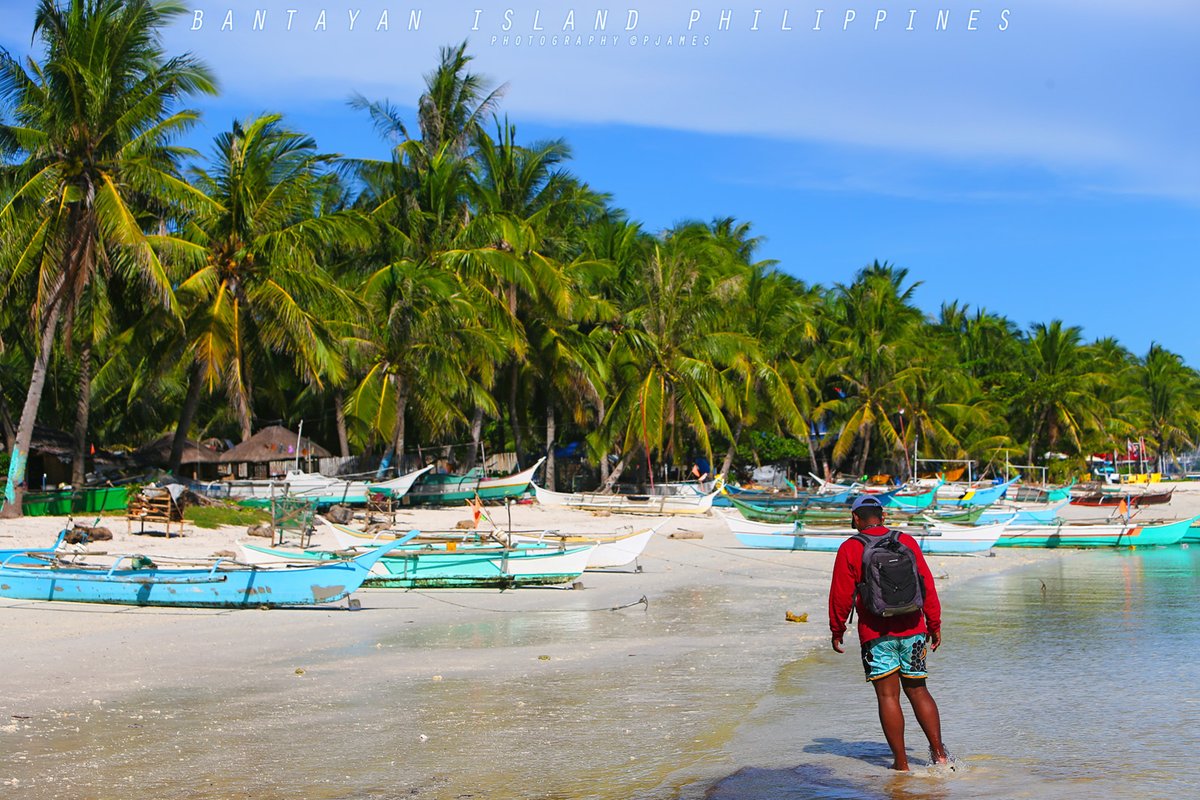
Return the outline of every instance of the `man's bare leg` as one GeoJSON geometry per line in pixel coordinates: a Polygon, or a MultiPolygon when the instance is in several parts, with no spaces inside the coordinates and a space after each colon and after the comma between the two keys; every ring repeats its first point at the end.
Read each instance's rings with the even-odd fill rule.
{"type": "Polygon", "coordinates": [[[941,735],[939,709],[934,699],[928,690],[925,678],[915,678],[901,677],[900,682],[913,710],[919,724],[928,739],[931,755],[935,764],[948,764],[948,758],[941,735]]]}
{"type": "Polygon", "coordinates": [[[904,718],[899,699],[900,689],[900,680],[897,672],[872,682],[877,696],[879,717],[885,738],[893,753],[894,762],[891,768],[900,771],[908,771],[909,767],[904,743],[904,718]]]}

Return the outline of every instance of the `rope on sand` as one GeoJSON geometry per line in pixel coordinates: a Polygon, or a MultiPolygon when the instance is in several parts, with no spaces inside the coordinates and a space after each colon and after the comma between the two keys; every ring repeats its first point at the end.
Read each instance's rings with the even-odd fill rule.
{"type": "Polygon", "coordinates": [[[503,609],[473,606],[453,601],[424,592],[412,591],[412,593],[449,605],[469,610],[499,613],[517,613],[521,614],[540,613],[590,613],[606,611],[618,611],[642,604],[648,612],[649,601],[646,595],[635,601],[617,606],[579,609],[503,609]]]}

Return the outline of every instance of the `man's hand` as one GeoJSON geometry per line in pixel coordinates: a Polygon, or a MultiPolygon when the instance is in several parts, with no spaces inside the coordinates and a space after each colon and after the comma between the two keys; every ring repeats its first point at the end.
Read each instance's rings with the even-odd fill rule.
{"type": "Polygon", "coordinates": [[[929,645],[932,651],[936,651],[939,647],[941,643],[941,637],[940,632],[929,632],[929,645]]]}
{"type": "Polygon", "coordinates": [[[833,650],[838,653],[844,653],[844,650],[842,646],[842,638],[833,635],[831,642],[833,650]]]}

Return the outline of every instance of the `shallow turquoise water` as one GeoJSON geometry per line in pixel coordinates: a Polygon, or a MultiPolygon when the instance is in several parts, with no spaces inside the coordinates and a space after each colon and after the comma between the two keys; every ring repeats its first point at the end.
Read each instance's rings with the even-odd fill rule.
{"type": "MultiPolygon", "coordinates": [[[[730,743],[728,756],[743,767],[721,778],[690,783],[681,794],[724,800],[791,798],[1200,798],[1200,775],[1193,756],[1200,733],[1200,547],[1140,551],[1079,553],[1022,572],[979,579],[957,589],[945,590],[945,646],[931,658],[930,688],[941,707],[945,740],[962,764],[953,775],[918,766],[912,776],[898,776],[885,769],[891,758],[878,727],[873,698],[854,657],[826,653],[784,667],[775,692],[763,701],[730,743]]],[[[909,712],[906,743],[914,764],[927,764],[925,740],[909,712]]]]}

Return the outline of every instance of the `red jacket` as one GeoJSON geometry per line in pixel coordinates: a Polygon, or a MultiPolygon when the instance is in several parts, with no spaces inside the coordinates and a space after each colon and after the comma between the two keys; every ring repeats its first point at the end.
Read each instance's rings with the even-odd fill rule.
{"type": "MultiPolygon", "coordinates": [[[[862,596],[855,598],[855,590],[862,577],[863,543],[853,538],[848,539],[840,546],[835,560],[829,598],[829,622],[832,635],[839,640],[844,638],[847,620],[853,600],[858,620],[858,634],[860,642],[864,643],[885,635],[899,637],[940,630],[940,604],[932,575],[917,542],[907,534],[901,533],[898,540],[915,552],[918,571],[924,582],[924,604],[922,610],[893,617],[880,617],[865,609],[862,596]]],[[[882,536],[889,530],[883,526],[876,526],[861,531],[870,536],[882,536]]]]}

